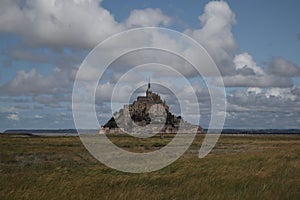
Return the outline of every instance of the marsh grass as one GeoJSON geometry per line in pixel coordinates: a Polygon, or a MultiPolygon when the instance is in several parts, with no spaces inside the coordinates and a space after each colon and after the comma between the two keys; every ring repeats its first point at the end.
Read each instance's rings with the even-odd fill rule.
{"type": "MultiPolygon", "coordinates": [[[[0,199],[300,199],[300,138],[298,134],[294,136],[240,136],[236,137],[222,136],[213,151],[203,159],[196,157],[204,136],[197,136],[188,151],[178,160],[172,164],[156,172],[140,174],[133,174],[116,171],[105,166],[94,159],[83,146],[78,137],[30,137],[24,138],[18,137],[0,136],[0,199]]],[[[171,140],[173,136],[167,136],[163,139],[156,137],[149,139],[138,139],[131,137],[110,136],[111,141],[125,149],[136,152],[144,152],[157,150],[165,145],[171,140]]]]}

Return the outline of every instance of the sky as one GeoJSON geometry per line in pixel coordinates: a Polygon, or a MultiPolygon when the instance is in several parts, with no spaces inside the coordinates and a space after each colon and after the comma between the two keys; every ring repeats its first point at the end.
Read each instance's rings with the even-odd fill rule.
{"type": "MultiPolygon", "coordinates": [[[[130,0],[125,2],[117,0],[1,0],[0,8],[0,130],[29,128],[34,129],[50,129],[75,128],[72,113],[72,93],[74,81],[79,67],[90,51],[100,43],[114,34],[134,28],[145,27],[160,27],[172,29],[184,33],[202,45],[214,60],[221,73],[226,90],[227,108],[225,114],[226,120],[223,128],[276,128],[281,129],[300,128],[300,23],[300,2],[296,0],[278,1],[265,0],[223,1],[163,1],[130,0]]],[[[114,63],[98,86],[96,94],[96,108],[99,125],[111,118],[110,98],[117,81],[129,70],[128,66],[136,64],[140,57],[132,55],[128,55],[114,63]]],[[[191,83],[202,110],[200,125],[207,128],[210,118],[210,96],[204,83],[195,80],[202,79],[192,71],[187,70],[174,62],[175,69],[182,70],[191,83]]],[[[170,106],[171,111],[179,114],[178,103],[174,98],[174,93],[165,90],[175,87],[174,91],[180,91],[182,96],[189,96],[190,91],[175,77],[166,77],[165,88],[153,85],[153,91],[160,93],[170,106]]],[[[141,76],[130,76],[118,93],[117,103],[122,104],[129,88],[139,88],[134,94],[139,95],[145,91],[149,73],[137,73],[141,76]]],[[[162,34],[152,36],[155,41],[165,42],[162,34]]],[[[83,75],[85,79],[92,79],[94,74],[92,70],[83,75]]],[[[218,88],[220,80],[212,76],[212,84],[218,88]]],[[[155,72],[161,71],[157,65],[150,77],[155,80],[155,72]]],[[[186,99],[190,110],[194,109],[192,104],[186,99]]],[[[153,56],[153,51],[143,53],[153,56]]],[[[193,121],[192,115],[186,119],[193,121]]],[[[126,41],[117,45],[124,45],[126,41]]]]}

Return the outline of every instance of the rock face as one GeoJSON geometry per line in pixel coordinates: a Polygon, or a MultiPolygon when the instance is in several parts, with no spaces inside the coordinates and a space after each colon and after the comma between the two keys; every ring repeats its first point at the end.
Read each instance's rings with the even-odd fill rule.
{"type": "Polygon", "coordinates": [[[188,132],[196,129],[197,133],[202,133],[203,129],[199,126],[192,125],[184,121],[180,116],[176,116],[172,114],[169,110],[169,106],[163,101],[159,95],[151,91],[151,86],[149,81],[148,88],[146,92],[146,96],[139,96],[132,104],[126,105],[119,111],[115,113],[113,117],[102,127],[102,133],[122,133],[126,132],[137,133],[154,133],[177,133],[179,130],[188,132]]]}

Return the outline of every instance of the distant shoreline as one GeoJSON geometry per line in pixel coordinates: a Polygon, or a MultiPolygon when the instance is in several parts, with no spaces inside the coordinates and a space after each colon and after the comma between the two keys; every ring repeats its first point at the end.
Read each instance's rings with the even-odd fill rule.
{"type": "MultiPolygon", "coordinates": [[[[37,136],[78,136],[78,131],[75,129],[9,129],[0,134],[5,135],[13,135],[17,136],[18,135],[22,136],[21,135],[29,137],[32,136],[32,137],[37,136]]],[[[252,135],[300,135],[300,129],[223,129],[221,133],[223,134],[221,135],[230,135],[235,136],[233,135],[238,135],[242,136],[243,135],[247,136],[252,135]]],[[[99,132],[99,130],[95,129],[88,129],[84,130],[80,130],[80,133],[93,134],[95,134],[99,132]]],[[[208,134],[212,134],[220,131],[218,130],[211,130],[208,134]]],[[[207,134],[207,129],[204,129],[204,132],[207,134]]]]}

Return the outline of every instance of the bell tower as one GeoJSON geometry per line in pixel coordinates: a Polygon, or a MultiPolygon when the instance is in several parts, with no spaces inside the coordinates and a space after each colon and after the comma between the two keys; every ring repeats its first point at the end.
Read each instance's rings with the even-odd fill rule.
{"type": "Polygon", "coordinates": [[[148,87],[146,92],[146,96],[147,98],[149,94],[152,93],[151,88],[149,87],[151,87],[150,83],[150,79],[149,77],[148,87]]]}

